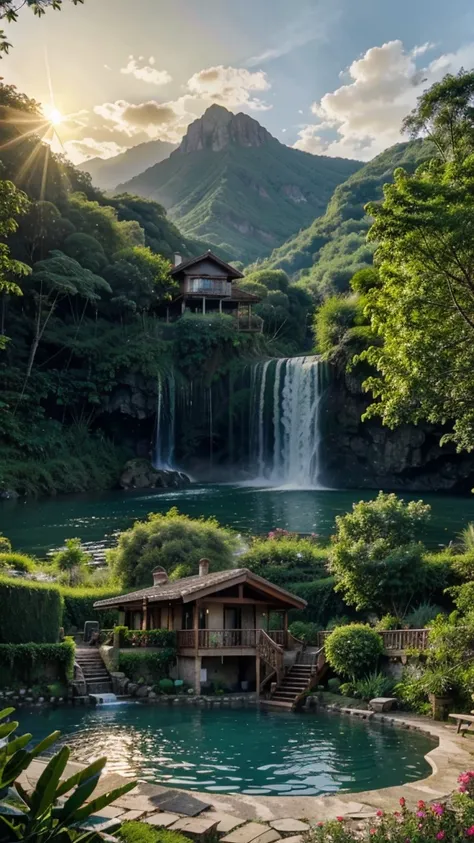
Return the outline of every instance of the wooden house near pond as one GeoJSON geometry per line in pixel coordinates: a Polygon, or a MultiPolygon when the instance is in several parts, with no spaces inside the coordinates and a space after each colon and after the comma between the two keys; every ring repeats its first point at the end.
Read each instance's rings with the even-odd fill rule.
{"type": "Polygon", "coordinates": [[[209,560],[201,560],[198,575],[170,582],[165,571],[160,567],[153,572],[153,586],[120,596],[98,601],[93,605],[97,609],[119,609],[120,624],[134,630],[168,629],[176,632],[177,648],[176,677],[191,685],[198,695],[205,688],[218,684],[229,690],[256,690],[258,694],[273,687],[273,702],[287,706],[307,690],[315,674],[311,660],[306,658],[304,645],[292,636],[288,629],[288,611],[296,609],[305,609],[306,601],[244,568],[209,573],[209,560]],[[280,689],[292,674],[293,680],[286,691],[280,689]]]}

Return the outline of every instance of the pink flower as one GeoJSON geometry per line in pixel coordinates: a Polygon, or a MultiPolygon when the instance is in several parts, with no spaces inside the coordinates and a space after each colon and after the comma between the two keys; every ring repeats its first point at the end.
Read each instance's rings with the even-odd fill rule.
{"type": "Polygon", "coordinates": [[[416,812],[416,816],[420,818],[425,818],[426,816],[426,812],[420,810],[416,812]]]}
{"type": "Polygon", "coordinates": [[[373,835],[375,835],[377,833],[377,829],[375,828],[371,828],[370,830],[370,834],[373,835]]]}
{"type": "Polygon", "coordinates": [[[460,786],[462,787],[459,787],[458,791],[461,793],[465,793],[467,789],[465,786],[460,786]]]}
{"type": "Polygon", "coordinates": [[[445,832],[443,831],[439,831],[436,835],[436,839],[439,840],[443,840],[445,837],[445,832]]]}
{"type": "Polygon", "coordinates": [[[444,806],[439,803],[434,803],[432,806],[431,810],[438,816],[442,816],[444,812],[444,806]]]}
{"type": "Polygon", "coordinates": [[[474,825],[465,830],[465,832],[466,836],[471,837],[473,837],[474,835],[474,825]]]}

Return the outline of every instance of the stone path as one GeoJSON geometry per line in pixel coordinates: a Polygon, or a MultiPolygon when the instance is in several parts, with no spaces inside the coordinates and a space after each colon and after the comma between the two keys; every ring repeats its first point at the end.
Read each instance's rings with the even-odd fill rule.
{"type": "MultiPolygon", "coordinates": [[[[243,794],[201,794],[194,792],[190,796],[203,801],[203,811],[197,816],[184,816],[172,811],[160,810],[159,805],[167,791],[164,787],[141,783],[133,790],[96,815],[95,821],[104,824],[95,827],[105,831],[111,831],[124,821],[133,819],[180,832],[192,840],[199,841],[217,832],[223,843],[271,843],[284,838],[286,843],[301,843],[303,834],[311,824],[342,816],[348,819],[360,820],[374,816],[378,809],[397,810],[401,796],[405,797],[408,807],[415,807],[419,799],[432,800],[444,800],[456,787],[459,773],[473,766],[474,742],[469,735],[463,738],[456,735],[455,727],[410,716],[390,715],[373,715],[375,720],[427,732],[439,739],[439,744],[426,757],[434,772],[426,779],[394,787],[354,794],[316,797],[256,797],[243,794]]],[[[44,768],[44,762],[35,760],[20,780],[24,787],[31,788],[44,768]]],[[[102,776],[95,796],[123,784],[123,778],[116,774],[102,776]]],[[[65,771],[66,778],[81,766],[70,762],[65,771]]]]}

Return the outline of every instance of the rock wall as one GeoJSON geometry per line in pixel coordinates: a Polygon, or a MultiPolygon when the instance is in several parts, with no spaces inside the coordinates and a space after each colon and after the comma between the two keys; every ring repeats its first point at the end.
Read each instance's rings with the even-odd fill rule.
{"type": "Polygon", "coordinates": [[[439,446],[444,429],[427,424],[418,426],[404,425],[392,431],[377,420],[361,421],[362,416],[370,402],[370,398],[361,390],[362,379],[352,374],[334,372],[324,400],[323,425],[324,482],[329,486],[344,488],[388,489],[414,491],[442,491],[469,492],[474,485],[474,454],[457,454],[453,445],[439,446]]]}

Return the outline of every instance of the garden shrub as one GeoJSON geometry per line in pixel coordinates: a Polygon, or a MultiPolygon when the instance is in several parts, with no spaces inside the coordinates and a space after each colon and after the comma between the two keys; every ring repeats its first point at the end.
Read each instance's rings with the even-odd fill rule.
{"type": "Polygon", "coordinates": [[[76,630],[82,631],[86,621],[99,620],[101,627],[109,630],[114,627],[118,618],[118,610],[110,609],[99,611],[93,608],[93,602],[117,596],[122,593],[120,589],[93,589],[60,587],[60,592],[64,600],[64,607],[62,624],[67,634],[76,630]]]}
{"type": "Polygon", "coordinates": [[[382,697],[389,696],[392,692],[395,684],[393,679],[380,672],[375,671],[357,680],[352,683],[352,695],[357,698],[367,701],[377,697],[382,697]]]}
{"type": "Polygon", "coordinates": [[[60,628],[62,624],[63,602],[59,589],[56,587],[40,583],[4,577],[0,577],[0,643],[52,643],[57,642],[60,628]]]}
{"type": "Polygon", "coordinates": [[[311,645],[317,645],[318,641],[318,632],[320,631],[320,627],[316,624],[303,621],[295,621],[289,626],[289,630],[292,635],[299,640],[311,645]]]}
{"type": "Polygon", "coordinates": [[[65,540],[65,546],[54,554],[52,558],[52,566],[60,575],[63,581],[69,586],[82,584],[88,566],[92,560],[92,556],[83,549],[80,538],[70,538],[65,540]]]}
{"type": "Polygon", "coordinates": [[[240,564],[262,577],[279,586],[286,587],[297,579],[298,583],[311,582],[324,577],[327,572],[328,550],[318,545],[315,539],[309,538],[304,538],[281,531],[273,531],[266,539],[258,538],[253,540],[248,551],[240,557],[240,564]]]}
{"type": "Polygon", "coordinates": [[[403,624],[399,617],[389,613],[380,618],[375,625],[375,629],[378,631],[387,631],[391,630],[400,629],[403,627],[403,624]]]}
{"type": "Polygon", "coordinates": [[[423,602],[406,615],[404,622],[405,625],[413,629],[423,629],[437,617],[438,615],[443,613],[443,611],[440,607],[429,602],[423,602]]]}
{"type": "Polygon", "coordinates": [[[236,535],[230,530],[221,527],[215,519],[193,519],[179,513],[174,507],[167,514],[150,514],[147,521],[136,522],[133,527],[120,534],[117,547],[108,551],[107,558],[123,587],[128,589],[146,587],[152,584],[152,571],[160,565],[170,574],[177,566],[185,564],[190,566],[193,574],[198,573],[198,565],[201,558],[210,559],[210,572],[231,569],[233,562],[233,552],[237,549],[238,543],[236,535]]]}
{"type": "Polygon", "coordinates": [[[75,646],[72,639],[68,639],[60,644],[39,644],[31,643],[11,644],[0,644],[0,674],[2,686],[7,687],[11,685],[24,684],[28,686],[39,684],[43,687],[47,681],[58,681],[63,684],[69,682],[73,677],[75,646]]]}
{"type": "Polygon", "coordinates": [[[176,657],[176,650],[173,648],[166,648],[159,651],[150,652],[145,649],[141,650],[120,651],[119,660],[119,671],[123,672],[129,679],[135,682],[142,678],[147,682],[156,683],[161,679],[166,678],[173,663],[176,657]]]}
{"type": "Polygon", "coordinates": [[[114,633],[119,635],[119,644],[120,648],[135,647],[176,648],[176,632],[166,629],[144,630],[131,630],[124,626],[118,626],[114,628],[114,633]]]}
{"type": "Polygon", "coordinates": [[[382,638],[377,632],[366,625],[360,624],[349,624],[351,625],[336,628],[327,638],[325,644],[325,653],[330,666],[339,674],[350,677],[353,681],[375,667],[383,651],[382,638]]]}
{"type": "Polygon", "coordinates": [[[134,821],[123,823],[118,834],[119,839],[125,843],[189,843],[188,838],[176,832],[165,829],[155,828],[148,824],[134,821]]]}
{"type": "Polygon", "coordinates": [[[427,584],[427,576],[423,562],[424,546],[417,541],[418,535],[429,519],[430,507],[419,501],[405,502],[394,495],[380,492],[375,500],[354,504],[352,512],[336,517],[336,533],[332,540],[330,556],[330,568],[336,579],[336,590],[342,594],[346,602],[358,610],[389,611],[398,616],[404,616],[415,596],[419,598],[427,584]]]}
{"type": "Polygon", "coordinates": [[[158,688],[160,692],[168,695],[173,693],[174,689],[174,681],[168,678],[164,678],[158,681],[158,688]]]}
{"type": "Polygon", "coordinates": [[[12,551],[12,546],[10,541],[4,534],[0,532],[0,552],[3,553],[8,553],[12,551]]]}
{"type": "Polygon", "coordinates": [[[340,689],[341,685],[340,679],[336,677],[333,677],[328,680],[327,685],[328,691],[334,694],[338,694],[340,689]]]}
{"type": "MultiPolygon", "coordinates": [[[[289,591],[306,600],[308,604],[303,613],[300,611],[290,614],[291,621],[302,618],[306,621],[319,625],[322,629],[327,628],[328,619],[333,616],[342,615],[347,608],[340,596],[334,591],[335,581],[334,577],[326,577],[307,582],[292,581],[285,586],[289,591]]],[[[293,576],[297,576],[297,572],[293,571],[293,576]]]]}
{"type": "Polygon", "coordinates": [[[24,554],[8,551],[6,552],[0,552],[0,569],[11,569],[25,573],[31,573],[35,571],[37,566],[35,560],[31,557],[24,554]]]}
{"type": "Polygon", "coordinates": [[[343,626],[347,626],[353,622],[348,615],[337,615],[329,618],[329,619],[326,625],[326,630],[333,630],[339,627],[343,626]]]}

